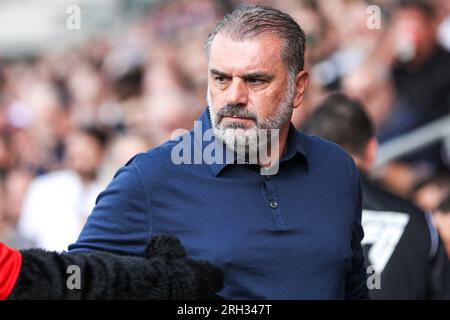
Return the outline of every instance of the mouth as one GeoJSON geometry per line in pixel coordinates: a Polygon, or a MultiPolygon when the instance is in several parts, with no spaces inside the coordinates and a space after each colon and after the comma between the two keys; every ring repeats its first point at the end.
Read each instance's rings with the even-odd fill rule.
{"type": "Polygon", "coordinates": [[[255,121],[253,118],[234,116],[224,116],[221,121],[222,126],[226,128],[235,129],[241,129],[246,130],[250,128],[255,126],[255,121]]]}
{"type": "Polygon", "coordinates": [[[224,116],[221,120],[226,119],[234,121],[254,121],[254,119],[253,118],[249,118],[236,116],[224,116]]]}

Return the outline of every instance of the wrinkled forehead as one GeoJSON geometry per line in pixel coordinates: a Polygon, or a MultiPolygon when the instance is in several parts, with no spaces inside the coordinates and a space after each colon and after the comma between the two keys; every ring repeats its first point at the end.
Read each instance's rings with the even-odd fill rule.
{"type": "Polygon", "coordinates": [[[234,39],[229,36],[220,33],[217,34],[212,43],[208,61],[209,69],[213,69],[228,73],[246,73],[260,71],[282,69],[285,65],[282,58],[282,54],[283,44],[281,39],[275,34],[263,34],[255,37],[243,39],[234,39]]]}

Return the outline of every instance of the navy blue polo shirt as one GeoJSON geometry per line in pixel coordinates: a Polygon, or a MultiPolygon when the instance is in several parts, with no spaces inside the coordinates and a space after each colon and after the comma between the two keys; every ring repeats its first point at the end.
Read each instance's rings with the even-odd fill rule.
{"type": "MultiPolygon", "coordinates": [[[[192,145],[197,141],[193,130],[177,140],[172,140],[145,153],[138,154],[116,173],[115,177],[97,199],[96,204],[77,242],[69,246],[69,252],[95,250],[142,256],[152,236],[168,233],[178,236],[192,259],[204,259],[224,270],[225,288],[218,294],[227,299],[355,299],[367,297],[366,270],[360,242],[364,236],[361,224],[361,191],[358,172],[352,159],[337,145],[299,132],[291,125],[288,137],[287,150],[280,161],[278,173],[264,176],[256,165],[229,163],[176,164],[171,150],[185,137],[192,138],[192,145]]],[[[212,128],[207,107],[199,119],[203,131],[212,128]]],[[[203,141],[198,144],[203,149],[207,148],[209,142],[203,141]]]]}

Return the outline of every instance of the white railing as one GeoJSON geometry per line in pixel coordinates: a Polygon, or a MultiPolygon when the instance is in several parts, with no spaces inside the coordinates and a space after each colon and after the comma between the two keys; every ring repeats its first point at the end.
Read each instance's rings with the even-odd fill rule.
{"type": "Polygon", "coordinates": [[[443,140],[447,143],[447,148],[450,147],[450,115],[444,117],[405,134],[380,145],[377,157],[375,163],[375,168],[379,168],[391,161],[436,142],[443,140]]]}

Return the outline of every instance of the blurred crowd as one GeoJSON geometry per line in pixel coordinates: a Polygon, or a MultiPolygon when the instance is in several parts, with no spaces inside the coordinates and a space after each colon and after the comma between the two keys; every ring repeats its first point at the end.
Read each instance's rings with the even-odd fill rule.
{"type": "MultiPolygon", "coordinates": [[[[300,23],[307,36],[306,68],[311,71],[311,82],[302,108],[295,109],[293,124],[300,130],[323,97],[331,91],[340,90],[362,101],[375,124],[380,144],[450,114],[450,0],[423,1],[411,0],[285,0],[281,1],[197,0],[163,1],[149,11],[145,19],[134,22],[123,34],[93,39],[76,46],[39,55],[12,59],[0,58],[0,240],[16,248],[37,246],[61,251],[76,240],[99,192],[104,189],[119,167],[125,164],[136,153],[145,151],[169,139],[176,128],[190,129],[206,105],[207,63],[204,53],[204,44],[209,32],[220,18],[237,7],[250,4],[269,5],[289,13],[300,23]],[[380,25],[373,27],[378,17],[380,25]]],[[[377,178],[390,190],[412,200],[424,210],[433,211],[450,191],[450,153],[443,143],[435,143],[389,163],[376,173],[377,178]]]]}

